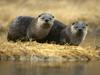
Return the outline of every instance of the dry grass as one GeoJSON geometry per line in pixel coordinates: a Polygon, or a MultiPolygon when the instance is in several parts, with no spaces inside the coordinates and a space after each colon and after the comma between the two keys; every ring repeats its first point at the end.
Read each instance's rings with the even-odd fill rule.
{"type": "Polygon", "coordinates": [[[95,60],[100,59],[99,53],[100,53],[99,51],[89,50],[84,49],[80,47],[69,46],[69,47],[65,45],[66,46],[62,46],[53,44],[42,44],[34,42],[28,42],[24,43],[20,42],[15,43],[7,42],[5,43],[0,43],[1,46],[0,51],[1,60],[18,60],[25,61],[29,60],[34,61],[48,61],[52,62],[55,61],[59,62],[66,61],[80,61],[78,60],[82,61],[95,60]]]}
{"type": "MultiPolygon", "coordinates": [[[[1,59],[5,59],[5,60],[9,59],[13,59],[15,58],[19,60],[26,60],[32,59],[32,60],[41,61],[42,59],[48,61],[57,61],[61,60],[64,61],[68,60],[72,61],[81,60],[90,60],[99,59],[100,57],[100,52],[98,48],[98,50],[94,50],[95,44],[95,38],[94,34],[89,34],[86,40],[81,46],[86,48],[84,48],[84,49],[80,47],[76,47],[65,45],[63,46],[51,44],[41,44],[34,42],[30,42],[20,43],[22,42],[15,43],[7,42],[6,37],[6,32],[12,19],[13,19],[17,16],[22,15],[37,16],[39,13],[44,12],[49,12],[53,14],[58,19],[67,24],[69,24],[74,21],[79,20],[83,20],[87,22],[88,23],[90,32],[94,31],[96,27],[97,28],[100,27],[100,1],[98,0],[61,0],[24,0],[0,0],[0,24],[2,28],[1,28],[0,32],[2,31],[2,33],[0,33],[0,52],[1,59]],[[26,56],[26,59],[25,58],[26,56]],[[50,58],[51,57],[53,58],[50,58]]],[[[100,39],[96,39],[97,42],[100,39]]],[[[100,45],[100,43],[97,44],[100,45]]],[[[99,37],[98,35],[97,37],[99,37]]]]}

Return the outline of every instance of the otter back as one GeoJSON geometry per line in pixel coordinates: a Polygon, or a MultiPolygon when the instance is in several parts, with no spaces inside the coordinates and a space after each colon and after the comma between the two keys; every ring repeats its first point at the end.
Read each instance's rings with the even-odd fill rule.
{"type": "Polygon", "coordinates": [[[14,21],[12,21],[9,28],[7,38],[9,42],[10,40],[13,41],[22,40],[26,40],[26,33],[27,29],[31,22],[34,18],[29,16],[21,16],[17,17],[14,21]]]}

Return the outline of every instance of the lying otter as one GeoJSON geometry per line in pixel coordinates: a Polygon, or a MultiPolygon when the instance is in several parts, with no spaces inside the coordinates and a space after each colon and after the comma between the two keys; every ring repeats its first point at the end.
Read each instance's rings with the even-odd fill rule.
{"type": "Polygon", "coordinates": [[[53,25],[54,21],[54,16],[48,13],[43,13],[41,14],[37,17],[36,18],[28,16],[20,16],[15,19],[11,24],[9,28],[7,37],[8,41],[15,41],[15,42],[19,40],[23,41],[30,40],[36,40],[41,39],[48,35],[48,34],[50,30],[53,25]]]}
{"type": "Polygon", "coordinates": [[[72,24],[72,25],[67,26],[61,31],[60,36],[60,43],[62,44],[64,44],[69,43],[67,44],[78,46],[85,38],[87,34],[88,29],[87,24],[82,21],[77,21],[73,23],[72,24]]]}

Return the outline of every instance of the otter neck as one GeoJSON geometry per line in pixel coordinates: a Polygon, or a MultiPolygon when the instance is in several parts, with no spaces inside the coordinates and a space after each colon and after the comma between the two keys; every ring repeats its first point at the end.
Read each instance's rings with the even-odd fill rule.
{"type": "Polygon", "coordinates": [[[35,22],[35,25],[31,28],[32,32],[33,32],[37,38],[35,39],[39,39],[43,38],[48,35],[49,31],[50,31],[51,27],[47,28],[41,27],[41,25],[38,25],[38,22],[35,22]],[[35,32],[36,33],[34,33],[34,32],[35,32]]]}

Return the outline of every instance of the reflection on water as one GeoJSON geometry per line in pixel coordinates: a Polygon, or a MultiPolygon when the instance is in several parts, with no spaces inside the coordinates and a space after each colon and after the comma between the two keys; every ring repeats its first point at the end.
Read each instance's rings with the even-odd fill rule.
{"type": "Polygon", "coordinates": [[[62,63],[57,64],[55,63],[54,65],[49,63],[40,63],[24,62],[16,62],[18,61],[14,62],[5,62],[1,61],[3,62],[0,61],[0,75],[100,75],[100,70],[99,72],[100,68],[100,62],[92,62],[86,63],[80,62],[82,63],[76,62],[71,62],[60,64],[62,63]]]}

